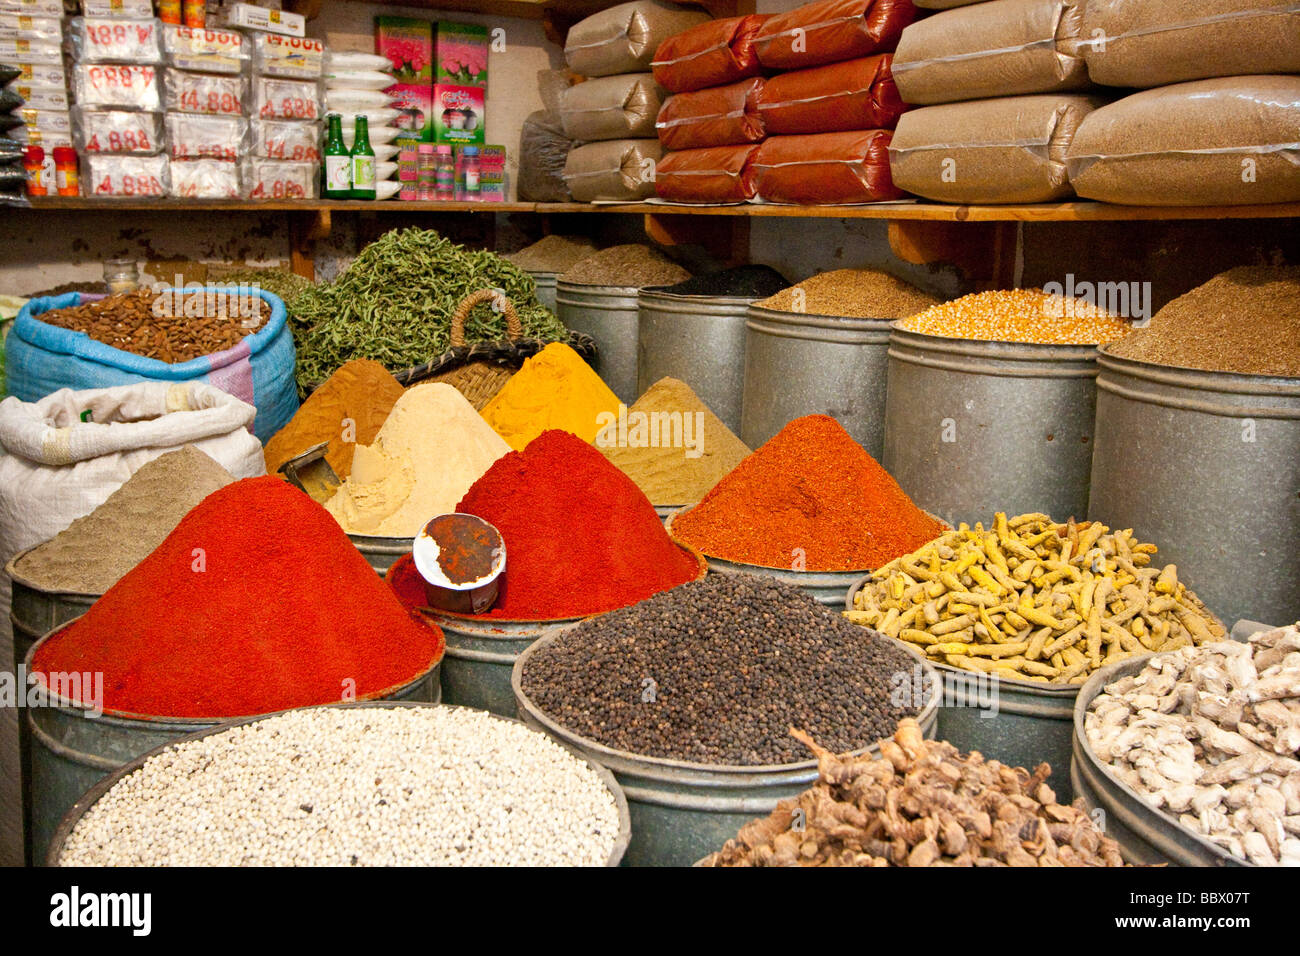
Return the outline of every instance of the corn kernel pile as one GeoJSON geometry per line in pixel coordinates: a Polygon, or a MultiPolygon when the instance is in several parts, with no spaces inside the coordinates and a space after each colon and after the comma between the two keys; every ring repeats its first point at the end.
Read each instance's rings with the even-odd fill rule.
{"type": "Polygon", "coordinates": [[[1178,579],[1176,565],[1150,566],[1156,546],[1134,540],[1131,529],[1112,532],[1099,522],[1060,524],[1041,514],[1026,514],[1010,520],[999,512],[990,531],[964,524],[874,572],[854,598],[846,619],[904,641],[933,661],[1004,678],[1077,685],[1100,667],[1136,654],[1173,650],[1224,638],[1225,628],[1178,579]]]}
{"type": "Polygon", "coordinates": [[[914,316],[900,320],[898,324],[903,330],[937,336],[987,341],[1063,345],[1106,344],[1130,333],[1128,322],[1082,299],[1073,299],[1048,294],[1036,289],[1017,289],[976,293],[934,306],[914,316]]]}

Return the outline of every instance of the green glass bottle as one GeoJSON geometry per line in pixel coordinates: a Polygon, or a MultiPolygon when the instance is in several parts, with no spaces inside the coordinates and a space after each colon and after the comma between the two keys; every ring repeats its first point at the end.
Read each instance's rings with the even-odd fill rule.
{"type": "Polygon", "coordinates": [[[367,116],[357,115],[354,120],[354,143],[350,154],[351,194],[352,199],[374,200],[376,196],[376,157],[369,141],[367,116]]]}
{"type": "Polygon", "coordinates": [[[332,113],[328,117],[327,133],[324,149],[324,181],[323,194],[326,199],[350,199],[351,195],[350,155],[342,136],[341,127],[342,116],[332,113]]]}

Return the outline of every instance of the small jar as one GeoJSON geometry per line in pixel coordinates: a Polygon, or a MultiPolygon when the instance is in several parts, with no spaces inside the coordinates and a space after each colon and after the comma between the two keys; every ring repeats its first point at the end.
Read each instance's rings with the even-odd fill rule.
{"type": "Polygon", "coordinates": [[[104,262],[103,267],[104,279],[111,293],[115,294],[135,291],[139,285],[139,274],[136,259],[111,259],[104,262]]]}
{"type": "Polygon", "coordinates": [[[23,152],[23,165],[27,177],[26,184],[27,194],[31,196],[48,196],[48,189],[44,177],[45,157],[43,147],[36,145],[28,145],[23,152]]]}
{"type": "Polygon", "coordinates": [[[205,27],[206,13],[206,0],[182,0],[182,18],[186,27],[201,29],[205,27]]]}
{"type": "Polygon", "coordinates": [[[56,183],[58,196],[73,197],[80,195],[78,157],[76,150],[71,147],[56,147],[53,151],[56,169],[56,183]]]}
{"type": "Polygon", "coordinates": [[[418,160],[418,199],[423,200],[435,200],[436,170],[436,161],[434,144],[425,143],[419,145],[418,160]]]}

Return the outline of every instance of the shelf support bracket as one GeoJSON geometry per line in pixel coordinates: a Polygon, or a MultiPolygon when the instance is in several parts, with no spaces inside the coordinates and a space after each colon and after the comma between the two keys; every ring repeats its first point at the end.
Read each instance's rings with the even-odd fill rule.
{"type": "Polygon", "coordinates": [[[888,233],[891,249],[902,260],[915,264],[949,264],[959,269],[967,279],[986,289],[1005,289],[1014,287],[1020,230],[1017,222],[989,222],[910,220],[890,220],[888,233]]]}
{"type": "Polygon", "coordinates": [[[316,241],[329,237],[331,230],[331,212],[328,207],[304,212],[289,211],[288,218],[291,270],[296,274],[312,280],[316,279],[314,262],[316,241]]]}
{"type": "Polygon", "coordinates": [[[702,247],[712,256],[729,266],[748,262],[750,233],[748,217],[734,216],[706,216],[663,213],[647,213],[645,217],[644,229],[647,236],[657,243],[667,246],[698,245],[702,247]]]}

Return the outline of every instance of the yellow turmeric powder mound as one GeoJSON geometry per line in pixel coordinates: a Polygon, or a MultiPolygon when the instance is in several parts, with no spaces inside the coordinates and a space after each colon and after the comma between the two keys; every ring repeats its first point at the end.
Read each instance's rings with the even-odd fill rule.
{"type": "Polygon", "coordinates": [[[291,420],[267,442],[264,451],[267,472],[274,475],[281,464],[321,442],[329,441],[326,459],[340,479],[351,474],[355,447],[372,443],[392,409],[403,393],[403,388],[381,363],[368,359],[358,359],[345,363],[305,401],[291,420]]]}
{"type": "Polygon", "coordinates": [[[562,343],[551,343],[527,361],[482,410],[482,416],[514,450],[521,451],[542,432],[552,428],[567,431],[591,443],[607,419],[602,419],[602,412],[618,417],[620,400],[572,348],[562,343]]]}

